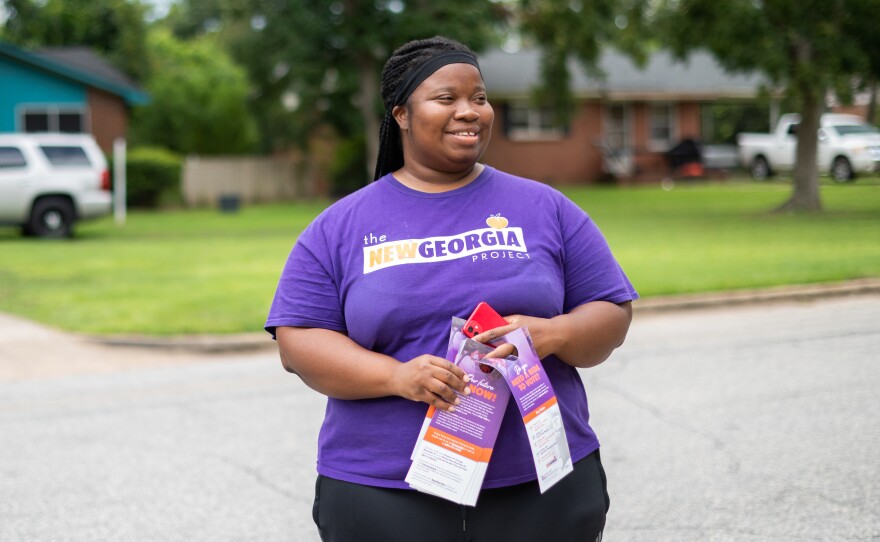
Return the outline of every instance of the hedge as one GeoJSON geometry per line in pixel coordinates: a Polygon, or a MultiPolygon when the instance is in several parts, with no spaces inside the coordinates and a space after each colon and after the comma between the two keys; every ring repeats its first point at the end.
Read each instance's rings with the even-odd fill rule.
{"type": "Polygon", "coordinates": [[[169,150],[159,147],[137,147],[129,150],[126,157],[126,200],[128,207],[153,208],[158,207],[163,195],[180,191],[180,186],[182,167],[182,160],[180,156],[169,150]]]}

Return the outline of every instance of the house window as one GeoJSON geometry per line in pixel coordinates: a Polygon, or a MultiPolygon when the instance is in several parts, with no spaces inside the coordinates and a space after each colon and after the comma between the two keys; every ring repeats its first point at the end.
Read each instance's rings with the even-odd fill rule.
{"type": "Polygon", "coordinates": [[[44,113],[29,112],[24,114],[24,131],[29,133],[34,132],[45,132],[49,131],[49,118],[48,114],[44,113]]]}
{"type": "Polygon", "coordinates": [[[526,102],[514,102],[509,104],[506,109],[506,122],[507,134],[510,139],[519,141],[530,140],[555,140],[562,139],[566,133],[566,128],[556,122],[551,108],[540,108],[531,106],[526,102]]]}
{"type": "Polygon", "coordinates": [[[29,106],[22,109],[20,113],[20,124],[22,131],[30,133],[42,132],[81,133],[86,132],[86,114],[83,108],[70,107],[42,106],[29,106]]]}
{"type": "Polygon", "coordinates": [[[669,104],[652,104],[649,108],[649,145],[652,150],[668,150],[673,144],[674,133],[673,112],[673,107],[669,104]]]}

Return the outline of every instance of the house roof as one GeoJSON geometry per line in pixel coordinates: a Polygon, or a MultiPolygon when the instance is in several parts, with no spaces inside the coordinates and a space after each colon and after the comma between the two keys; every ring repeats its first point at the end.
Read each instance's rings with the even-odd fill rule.
{"type": "Polygon", "coordinates": [[[145,104],[149,99],[149,95],[118,70],[114,68],[92,51],[84,47],[71,47],[44,49],[37,51],[26,51],[7,43],[0,43],[0,57],[7,57],[30,66],[79,83],[100,89],[119,96],[129,105],[145,104]]]}
{"type": "MultiPolygon", "coordinates": [[[[731,74],[726,72],[708,52],[693,52],[683,61],[678,61],[669,52],[659,51],[650,55],[645,66],[640,69],[629,56],[612,49],[605,49],[597,63],[605,78],[588,75],[581,64],[573,58],[569,60],[572,90],[576,98],[602,98],[612,100],[665,100],[676,99],[709,100],[724,98],[749,98],[757,95],[765,79],[755,74],[731,74]]],[[[540,81],[541,52],[536,49],[523,49],[511,53],[496,49],[479,56],[482,74],[491,95],[506,98],[526,98],[540,81]]]]}

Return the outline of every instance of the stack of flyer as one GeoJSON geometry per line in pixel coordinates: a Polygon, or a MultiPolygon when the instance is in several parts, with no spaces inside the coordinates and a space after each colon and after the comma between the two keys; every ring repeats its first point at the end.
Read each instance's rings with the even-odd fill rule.
{"type": "Polygon", "coordinates": [[[517,355],[502,359],[485,357],[496,348],[466,338],[461,331],[464,321],[454,317],[450,337],[447,358],[460,367],[470,376],[470,395],[459,395],[461,401],[453,413],[429,408],[411,457],[412,465],[405,479],[412,488],[461,504],[472,506],[476,504],[509,398],[513,397],[519,407],[528,435],[541,493],[573,470],[569,449],[555,395],[525,328],[516,329],[501,340],[510,343],[516,348],[517,355]]]}

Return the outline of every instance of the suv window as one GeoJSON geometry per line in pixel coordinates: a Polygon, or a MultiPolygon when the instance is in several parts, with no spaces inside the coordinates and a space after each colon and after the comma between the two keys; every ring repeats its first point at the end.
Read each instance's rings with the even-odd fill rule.
{"type": "Polygon", "coordinates": [[[50,162],[56,166],[92,166],[83,148],[76,146],[56,146],[42,145],[40,148],[50,162]]]}
{"type": "Polygon", "coordinates": [[[0,147],[0,169],[5,168],[10,168],[25,167],[27,164],[24,156],[20,149],[13,147],[0,147]]]}

